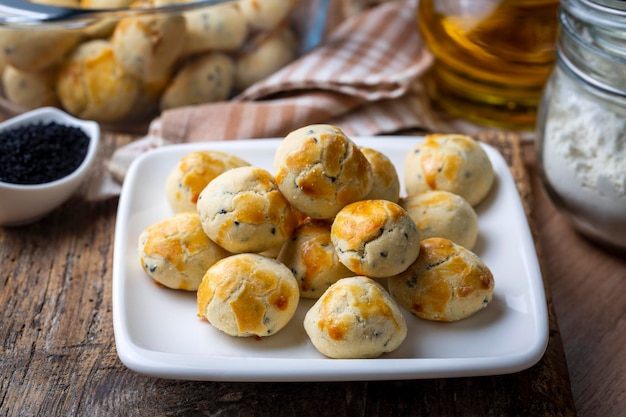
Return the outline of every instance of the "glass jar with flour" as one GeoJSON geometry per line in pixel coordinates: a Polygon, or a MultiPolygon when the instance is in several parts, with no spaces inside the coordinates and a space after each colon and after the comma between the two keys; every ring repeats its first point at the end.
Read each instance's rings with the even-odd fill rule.
{"type": "Polygon", "coordinates": [[[577,230],[595,240],[613,247],[626,249],[626,2],[618,0],[562,0],[559,21],[561,29],[557,45],[557,64],[546,86],[539,108],[536,132],[539,164],[548,193],[577,230]]]}

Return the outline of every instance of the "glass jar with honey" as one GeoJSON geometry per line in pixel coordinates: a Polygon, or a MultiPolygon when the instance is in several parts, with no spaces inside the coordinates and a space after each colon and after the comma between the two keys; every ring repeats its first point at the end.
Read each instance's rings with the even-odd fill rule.
{"type": "Polygon", "coordinates": [[[537,108],[544,85],[553,67],[558,23],[557,14],[560,0],[420,0],[418,8],[418,26],[426,44],[434,56],[434,65],[425,78],[426,88],[433,103],[452,116],[491,126],[516,130],[534,130],[537,108]]]}

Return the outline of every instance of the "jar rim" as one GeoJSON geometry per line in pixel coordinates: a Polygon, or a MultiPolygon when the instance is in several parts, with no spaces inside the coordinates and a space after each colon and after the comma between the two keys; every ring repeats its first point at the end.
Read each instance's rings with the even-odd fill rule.
{"type": "Polygon", "coordinates": [[[582,3],[588,4],[589,6],[608,11],[611,11],[605,9],[609,9],[617,11],[626,11],[626,3],[622,0],[578,0],[582,3]]]}
{"type": "Polygon", "coordinates": [[[561,10],[571,15],[582,22],[603,27],[617,28],[622,30],[626,30],[626,1],[622,0],[561,0],[561,10]]]}
{"type": "Polygon", "coordinates": [[[567,13],[559,13],[559,21],[562,31],[559,36],[562,37],[564,33],[576,43],[580,47],[584,48],[594,54],[602,57],[602,58],[620,62],[626,66],[626,59],[622,56],[610,53],[610,52],[588,41],[575,29],[574,24],[567,13]]]}
{"type": "Polygon", "coordinates": [[[585,72],[580,70],[558,46],[556,52],[556,60],[560,67],[576,78],[604,93],[622,98],[626,98],[626,91],[620,89],[599,81],[585,72]]]}

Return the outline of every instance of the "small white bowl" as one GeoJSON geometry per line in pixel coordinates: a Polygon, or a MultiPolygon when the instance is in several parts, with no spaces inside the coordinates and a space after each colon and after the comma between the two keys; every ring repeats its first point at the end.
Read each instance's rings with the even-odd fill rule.
{"type": "Polygon", "coordinates": [[[70,174],[62,178],[46,183],[30,185],[8,183],[0,181],[0,226],[16,226],[35,222],[48,214],[67,200],[75,193],[83,181],[96,155],[100,140],[100,125],[93,121],[87,121],[76,118],[58,109],[50,107],[43,107],[12,118],[0,124],[0,132],[28,124],[55,122],[59,124],[81,128],[88,136],[90,140],[87,154],[78,168],[70,174]]]}

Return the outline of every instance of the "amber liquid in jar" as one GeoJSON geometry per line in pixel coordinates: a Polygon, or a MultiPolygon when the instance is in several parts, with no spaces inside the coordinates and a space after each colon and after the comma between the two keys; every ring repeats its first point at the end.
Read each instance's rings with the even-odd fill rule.
{"type": "Polygon", "coordinates": [[[420,0],[418,11],[418,26],[427,45],[433,54],[436,61],[426,78],[426,83],[430,97],[442,109],[453,116],[486,125],[519,130],[529,130],[534,128],[537,108],[544,85],[553,67],[557,32],[557,22],[558,0],[420,0]]]}

